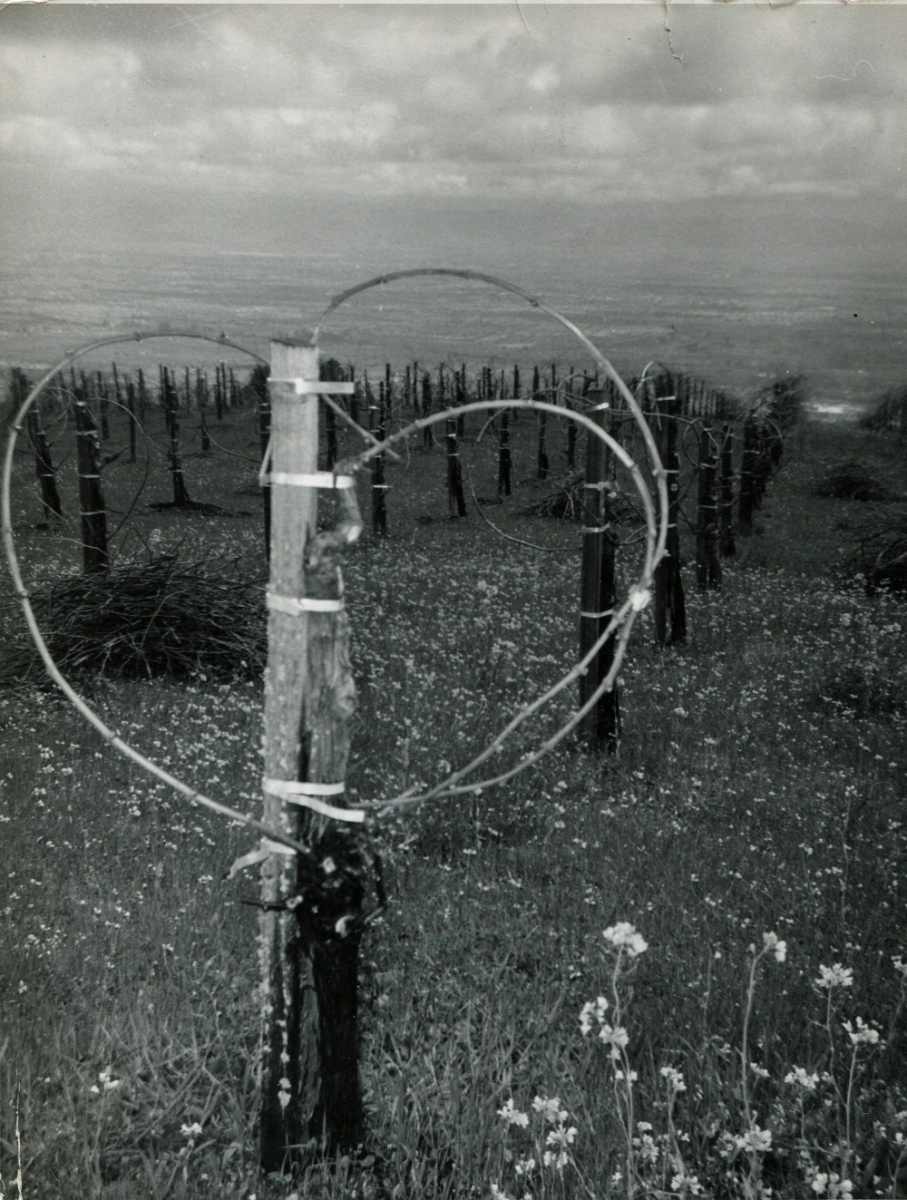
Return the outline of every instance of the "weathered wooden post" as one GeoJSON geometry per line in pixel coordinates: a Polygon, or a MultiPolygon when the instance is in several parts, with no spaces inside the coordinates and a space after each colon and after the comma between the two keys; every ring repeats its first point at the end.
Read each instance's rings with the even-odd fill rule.
{"type": "Polygon", "coordinates": [[[447,463],[447,476],[449,515],[453,517],[466,517],[467,511],[463,489],[456,421],[454,417],[447,417],[446,422],[445,440],[447,463]]]}
{"type": "Polygon", "coordinates": [[[719,547],[721,555],[727,557],[733,555],[736,549],[734,536],[733,515],[734,492],[733,449],[733,428],[730,423],[726,423],[723,428],[720,457],[719,507],[719,547]]]}
{"type": "Polygon", "coordinates": [[[76,429],[81,531],[84,570],[86,574],[106,570],[108,563],[106,508],[100,480],[101,459],[98,428],[87,402],[84,391],[80,388],[75,392],[74,413],[76,429]]]}
{"type": "Polygon", "coordinates": [[[281,1170],[313,1138],[330,1153],[355,1149],[364,1139],[364,1117],[358,1069],[357,986],[359,945],[364,927],[365,856],[355,832],[365,818],[343,806],[344,781],[349,751],[349,721],[355,706],[340,570],[334,555],[340,545],[357,537],[362,523],[348,522],[329,534],[317,534],[317,487],[350,488],[348,505],[355,506],[352,478],[318,474],[318,349],[292,342],[271,343],[272,501],[267,673],[265,678],[264,821],[311,848],[309,856],[270,852],[262,864],[262,913],[260,929],[264,1028],[259,1162],[265,1171],[281,1170]]]}
{"type": "Polygon", "coordinates": [[[35,405],[27,413],[27,431],[35,453],[35,466],[41,492],[45,523],[49,521],[51,514],[62,520],[62,508],[46,433],[41,424],[35,405]]]}
{"type": "Polygon", "coordinates": [[[717,445],[708,424],[704,424],[699,436],[697,518],[696,533],[697,585],[701,591],[721,589],[721,569],[718,553],[718,506],[716,493],[717,445]]]}
{"type": "MultiPolygon", "coordinates": [[[[384,537],[388,536],[387,513],[387,494],[388,486],[385,480],[383,455],[378,455],[370,461],[372,508],[372,530],[374,534],[384,537]]],[[[368,429],[380,442],[385,439],[383,404],[383,383],[379,387],[381,403],[376,405],[366,372],[365,381],[366,397],[368,405],[368,429]]]]}
{"type": "Polygon", "coordinates": [[[161,375],[162,397],[165,408],[166,422],[170,439],[168,455],[172,480],[174,498],[172,504],[174,508],[191,507],[191,502],[186,485],[182,465],[179,435],[180,431],[178,415],[178,396],[176,388],[175,379],[171,379],[165,366],[161,375]]]}
{"type": "Polygon", "coordinates": [[[756,506],[755,491],[755,468],[757,453],[757,433],[755,419],[751,412],[746,418],[743,427],[743,446],[738,505],[738,513],[739,527],[742,532],[749,532],[752,528],[754,511],[756,506]]]}
{"type": "Polygon", "coordinates": [[[654,617],[656,640],[660,645],[676,644],[686,640],[685,596],[682,583],[679,534],[677,520],[679,509],[679,484],[678,419],[680,404],[676,392],[671,395],[660,397],[653,395],[659,453],[667,479],[668,503],[668,523],[665,555],[656,567],[654,577],[654,617]]]}
{"type": "Polygon", "coordinates": [[[135,386],[131,378],[127,377],[126,384],[126,403],[129,419],[129,462],[133,465],[136,461],[136,403],[135,386]]]}
{"type": "Polygon", "coordinates": [[[504,409],[501,413],[501,417],[499,425],[499,443],[497,493],[499,499],[511,495],[512,473],[512,462],[510,444],[510,409],[504,409]]]}
{"type": "MultiPolygon", "coordinates": [[[[610,526],[607,476],[610,456],[599,438],[587,433],[584,499],[580,610],[580,658],[584,657],[606,629],[614,611],[616,586],[616,539],[610,526]]],[[[616,683],[606,691],[583,719],[582,734],[591,750],[616,751],[619,734],[619,698],[616,683]]],[[[579,681],[581,707],[589,700],[611,668],[614,656],[614,638],[613,634],[598,652],[579,681]]],[[[596,404],[586,415],[603,429],[609,406],[601,392],[590,393],[596,404]]]]}
{"type": "MultiPolygon", "coordinates": [[[[547,480],[549,471],[549,463],[546,446],[546,431],[547,415],[546,411],[539,411],[538,416],[538,433],[536,478],[541,481],[547,480]]],[[[541,399],[541,385],[539,369],[537,364],[534,369],[532,389],[532,399],[537,400],[541,399]]]]}

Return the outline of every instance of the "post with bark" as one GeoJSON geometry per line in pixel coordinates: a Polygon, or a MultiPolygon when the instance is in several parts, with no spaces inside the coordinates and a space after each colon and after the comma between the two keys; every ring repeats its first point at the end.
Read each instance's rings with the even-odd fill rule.
{"type": "Polygon", "coordinates": [[[719,549],[722,556],[728,557],[733,555],[736,551],[733,520],[734,490],[733,447],[733,427],[727,422],[723,428],[720,457],[719,510],[719,549]]]}
{"type": "Polygon", "coordinates": [[[679,399],[676,393],[663,397],[653,396],[650,406],[655,415],[659,455],[665,470],[668,495],[668,523],[665,555],[656,567],[654,578],[654,618],[656,642],[660,645],[670,645],[685,642],[686,635],[685,597],[682,580],[678,523],[679,505],[679,488],[678,417],[680,409],[679,399]]]}
{"type": "Polygon", "coordinates": [[[105,441],[110,439],[109,416],[109,391],[105,380],[101,371],[97,371],[96,375],[100,417],[100,429],[101,439],[105,441]]]}
{"type": "MultiPolygon", "coordinates": [[[[608,480],[610,455],[598,437],[587,434],[583,515],[584,521],[581,577],[580,618],[580,656],[584,657],[604,632],[613,614],[616,591],[616,539],[610,527],[608,480]]],[[[589,750],[615,752],[620,732],[619,699],[616,683],[604,693],[584,718],[580,730],[589,750]]],[[[614,638],[613,634],[598,652],[579,681],[581,706],[589,700],[611,668],[614,656],[614,638]]],[[[587,414],[600,427],[604,429],[608,405],[600,391],[590,394],[596,405],[587,414]]]]}
{"type": "MultiPolygon", "coordinates": [[[[547,415],[546,411],[539,411],[538,417],[537,469],[536,478],[541,481],[547,480],[549,471],[549,463],[546,446],[546,427],[547,415]]],[[[534,370],[532,389],[532,398],[538,401],[541,397],[541,386],[539,370],[537,365],[534,370]]]]}
{"type": "Polygon", "coordinates": [[[81,532],[84,572],[88,574],[105,570],[109,562],[107,538],[106,508],[100,478],[101,458],[98,428],[87,402],[84,391],[80,388],[76,392],[73,406],[76,430],[81,532]]]}
{"type": "Polygon", "coordinates": [[[456,419],[449,416],[446,420],[445,442],[447,461],[447,477],[449,516],[454,517],[464,518],[467,514],[462,478],[457,434],[456,419]]]}
{"type": "Polygon", "coordinates": [[[136,397],[135,386],[131,378],[126,379],[126,405],[129,416],[129,463],[134,464],[137,458],[136,451],[136,397]]]}
{"type": "Polygon", "coordinates": [[[720,561],[718,556],[719,538],[719,514],[716,490],[716,480],[718,460],[717,445],[709,427],[706,423],[699,434],[697,517],[696,534],[697,584],[700,591],[718,590],[721,586],[722,577],[720,561]]]}
{"type": "Polygon", "coordinates": [[[268,853],[263,862],[260,955],[263,974],[263,1042],[260,1161],[264,1171],[279,1171],[300,1157],[300,1147],[313,1138],[327,1154],[349,1153],[364,1142],[365,1124],[358,1061],[357,989],[359,946],[367,918],[363,916],[367,866],[359,829],[353,820],[323,816],[328,796],[333,814],[344,809],[344,782],[350,745],[349,723],[356,704],[349,659],[349,635],[336,550],[344,539],[339,532],[317,535],[317,491],[299,478],[316,472],[318,449],[318,395],[297,389],[293,381],[318,379],[318,350],[312,347],[276,341],[271,344],[272,473],[282,481],[273,494],[269,592],[268,665],[265,681],[264,820],[309,847],[309,854],[268,853]]]}
{"type": "Polygon", "coordinates": [[[36,407],[32,406],[27,415],[27,430],[35,455],[35,466],[41,494],[45,526],[52,515],[62,520],[62,508],[46,432],[42,427],[36,407]]]}
{"type": "Polygon", "coordinates": [[[179,439],[180,431],[178,415],[178,399],[175,382],[170,376],[166,368],[163,368],[161,379],[162,385],[162,395],[170,440],[168,453],[173,487],[173,508],[190,507],[192,503],[186,486],[182,467],[180,441],[179,439]]]}
{"type": "Polygon", "coordinates": [[[755,419],[751,413],[746,418],[743,425],[743,445],[738,505],[738,519],[740,532],[750,532],[753,524],[753,516],[756,505],[755,492],[755,468],[758,451],[757,444],[757,432],[755,419]]]}
{"type": "Polygon", "coordinates": [[[512,463],[510,445],[510,409],[504,409],[501,413],[501,417],[499,425],[499,443],[497,493],[499,500],[511,495],[512,477],[512,463]]]}
{"type": "MultiPolygon", "coordinates": [[[[388,487],[384,476],[384,455],[377,455],[370,461],[372,508],[372,534],[383,537],[388,536],[386,495],[388,487]]],[[[366,373],[365,380],[366,399],[368,406],[368,430],[380,441],[385,440],[383,405],[377,405],[366,373]]],[[[380,390],[383,396],[383,383],[380,390]]]]}
{"type": "Polygon", "coordinates": [[[209,453],[212,445],[207,423],[208,387],[206,374],[197,368],[195,388],[196,405],[199,415],[199,425],[202,453],[209,453]]]}

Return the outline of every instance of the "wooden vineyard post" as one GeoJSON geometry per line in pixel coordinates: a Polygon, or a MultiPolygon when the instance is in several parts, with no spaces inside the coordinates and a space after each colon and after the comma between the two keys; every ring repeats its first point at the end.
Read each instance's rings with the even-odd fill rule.
{"type": "Polygon", "coordinates": [[[101,371],[97,371],[96,376],[99,401],[100,423],[100,429],[101,439],[105,441],[110,439],[109,418],[109,397],[108,388],[101,371]]]}
{"type": "Polygon", "coordinates": [[[76,431],[81,531],[84,572],[88,574],[106,570],[108,563],[106,509],[100,479],[101,457],[97,425],[86,401],[84,391],[80,389],[75,393],[74,412],[76,431]]]}
{"type": "Polygon", "coordinates": [[[704,425],[699,436],[697,520],[696,531],[697,585],[701,591],[721,589],[721,567],[718,555],[719,532],[718,527],[718,506],[716,493],[717,447],[709,425],[704,425]]]}
{"type": "Polygon", "coordinates": [[[446,426],[445,438],[447,462],[447,475],[449,516],[454,517],[465,517],[467,513],[463,486],[458,444],[456,418],[448,417],[445,422],[446,426]]]}
{"type": "Polygon", "coordinates": [[[757,454],[757,431],[754,417],[750,413],[743,424],[743,445],[738,507],[739,528],[748,533],[752,528],[755,505],[755,462],[757,454]]]}
{"type": "Polygon", "coordinates": [[[656,641],[661,645],[681,644],[686,638],[685,598],[681,574],[680,545],[677,521],[679,510],[679,472],[678,433],[679,397],[675,395],[654,399],[658,436],[658,448],[667,478],[668,502],[668,523],[665,555],[656,567],[654,577],[654,617],[656,641]]]}
{"type": "Polygon", "coordinates": [[[165,367],[162,371],[161,386],[167,428],[170,440],[168,457],[169,457],[173,489],[173,507],[178,508],[191,506],[191,501],[187,490],[183,473],[179,438],[178,397],[175,384],[165,367]]]}
{"type": "Polygon", "coordinates": [[[512,463],[510,445],[510,409],[505,409],[501,411],[499,427],[499,447],[497,493],[499,499],[511,495],[512,471],[512,463]]]}
{"type": "MultiPolygon", "coordinates": [[[[388,536],[386,495],[388,488],[385,480],[384,467],[384,454],[373,457],[370,462],[372,507],[372,530],[374,534],[384,537],[388,536]]],[[[378,441],[383,441],[385,437],[383,402],[383,383],[379,389],[380,404],[376,405],[372,391],[366,374],[365,381],[366,396],[368,407],[368,429],[378,441]]]]}
{"type": "Polygon", "coordinates": [[[211,449],[211,441],[207,423],[207,410],[208,398],[207,377],[201,370],[197,368],[195,388],[196,404],[199,415],[199,427],[202,453],[209,453],[211,449]]]}
{"type": "Polygon", "coordinates": [[[347,617],[343,608],[341,574],[329,544],[334,535],[317,535],[317,491],[302,478],[316,473],[318,449],[318,395],[296,390],[295,381],[318,378],[318,350],[312,347],[277,341],[271,343],[272,473],[274,480],[269,592],[268,663],[265,684],[265,822],[311,847],[310,855],[270,854],[262,865],[262,912],[260,930],[264,1035],[262,1073],[260,1163],[265,1172],[281,1170],[309,1139],[317,1139],[330,1154],[350,1151],[364,1141],[364,1115],[358,1069],[357,982],[366,860],[350,823],[319,815],[328,796],[334,813],[340,810],[349,749],[349,721],[355,708],[355,689],[350,672],[347,617]]]}
{"type": "MultiPolygon", "coordinates": [[[[607,476],[610,456],[599,438],[587,434],[584,497],[584,521],[582,551],[580,614],[580,658],[584,657],[606,629],[614,611],[616,578],[616,540],[610,526],[607,476]]],[[[619,736],[619,699],[616,684],[605,692],[582,720],[582,735],[590,750],[615,752],[619,736]]],[[[598,652],[579,681],[581,707],[589,700],[611,668],[614,656],[614,638],[613,634],[598,652]]],[[[586,415],[603,429],[609,405],[602,401],[602,392],[594,392],[591,397],[598,402],[586,415]]]]}
{"type": "Polygon", "coordinates": [[[40,423],[39,415],[34,406],[27,413],[27,431],[35,453],[35,466],[41,492],[45,523],[49,522],[51,514],[62,520],[62,508],[46,434],[40,423]]]}
{"type": "Polygon", "coordinates": [[[135,386],[131,378],[127,376],[126,383],[126,407],[128,412],[129,444],[129,461],[131,465],[137,461],[136,450],[136,401],[135,386]]]}
{"type": "MultiPolygon", "coordinates": [[[[538,433],[536,478],[541,481],[547,480],[549,471],[549,462],[546,447],[546,427],[547,415],[546,411],[539,411],[538,416],[538,433]]],[[[541,391],[541,386],[539,370],[536,365],[534,372],[532,390],[532,398],[536,400],[540,399],[541,391]]]]}
{"type": "Polygon", "coordinates": [[[731,424],[725,424],[723,428],[720,457],[719,510],[719,548],[721,555],[728,557],[735,553],[735,545],[733,521],[734,486],[733,463],[733,430],[731,424]]]}

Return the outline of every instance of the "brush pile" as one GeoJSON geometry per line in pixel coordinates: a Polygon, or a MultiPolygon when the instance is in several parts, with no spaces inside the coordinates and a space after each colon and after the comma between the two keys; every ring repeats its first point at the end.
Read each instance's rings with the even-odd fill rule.
{"type": "Polygon", "coordinates": [[[873,477],[864,464],[855,459],[851,459],[830,468],[814,487],[814,495],[820,497],[868,502],[889,503],[898,497],[883,484],[873,477]]]}
{"type": "MultiPolygon", "coordinates": [[[[114,566],[108,571],[70,577],[30,596],[31,603],[50,653],[64,675],[101,674],[116,678],[186,677],[196,675],[217,679],[260,676],[266,659],[266,626],[263,587],[251,580],[234,577],[236,564],[213,561],[180,564],[176,553],[151,558],[147,563],[114,566]]],[[[31,639],[24,639],[8,648],[0,660],[0,678],[7,682],[41,679],[46,672],[31,639]]]]}
{"type": "MultiPolygon", "coordinates": [[[[578,475],[566,481],[559,490],[549,493],[540,500],[519,510],[517,515],[528,517],[540,517],[557,520],[582,522],[586,511],[583,498],[584,476],[578,475]]],[[[609,512],[611,520],[620,523],[638,523],[643,519],[630,499],[615,488],[609,494],[609,512]]]]}
{"type": "Polygon", "coordinates": [[[853,550],[845,565],[845,572],[862,580],[868,594],[886,591],[907,599],[907,505],[877,511],[853,533],[853,550]]]}

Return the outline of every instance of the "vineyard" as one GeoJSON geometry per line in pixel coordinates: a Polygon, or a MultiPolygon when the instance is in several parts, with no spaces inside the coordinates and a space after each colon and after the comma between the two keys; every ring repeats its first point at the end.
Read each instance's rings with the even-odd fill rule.
{"type": "MultiPolygon", "coordinates": [[[[841,462],[859,458],[885,486],[890,520],[902,501],[901,448],[895,439],[803,421],[803,381],[785,378],[743,402],[686,375],[651,364],[629,383],[652,427],[669,476],[669,557],[659,566],[651,608],[635,627],[619,687],[619,737],[597,754],[577,735],[508,785],[385,820],[378,836],[388,903],[364,937],[361,985],[363,1091],[369,1139],[363,1153],[305,1163],[286,1178],[260,1176],[254,1124],[258,1027],[254,898],[249,881],[224,878],[249,833],[190,807],[109,750],[46,685],[9,591],[3,608],[5,784],[0,794],[6,875],[2,1148],[5,1174],[19,1160],[25,1190],[47,1197],[209,1197],[716,1196],[905,1194],[904,799],[907,619],[897,593],[845,568],[866,506],[817,493],[841,462]]],[[[267,491],[259,482],[271,423],[265,368],[228,364],[138,372],[123,364],[67,373],[46,391],[15,452],[13,521],[27,588],[57,660],[142,751],[249,814],[260,811],[261,672],[264,667],[267,491]]],[[[450,418],[373,457],[357,486],[367,534],[344,563],[358,701],[347,781],[351,803],[432,786],[573,662],[583,634],[582,554],[590,528],[613,557],[616,593],[635,577],[643,547],[641,509],[624,471],[607,455],[590,465],[590,437],[549,413],[501,408],[450,418]]],[[[368,444],[347,417],[380,441],[443,408],[522,398],[593,412],[637,461],[643,452],[619,395],[591,371],[550,363],[501,370],[406,363],[367,372],[331,360],[322,378],[353,380],[354,392],[323,405],[318,469],[331,471],[368,444]]],[[[526,722],[513,753],[526,755],[577,703],[563,694],[548,716],[526,722]]],[[[21,400],[30,382],[14,374],[10,399],[21,400]]]]}

